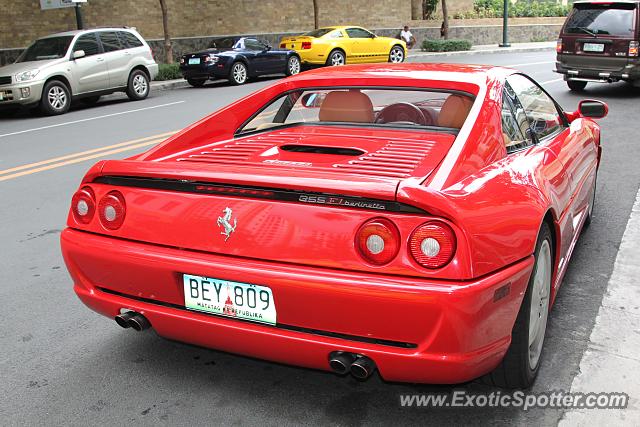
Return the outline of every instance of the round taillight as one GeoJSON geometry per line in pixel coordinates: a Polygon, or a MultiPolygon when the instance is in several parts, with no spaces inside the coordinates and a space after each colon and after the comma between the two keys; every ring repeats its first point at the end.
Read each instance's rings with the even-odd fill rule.
{"type": "Polygon", "coordinates": [[[88,224],[93,218],[95,211],[95,195],[91,187],[84,186],[73,195],[71,207],[74,219],[79,223],[84,224],[88,224]]]}
{"type": "Polygon", "coordinates": [[[98,210],[101,223],[106,228],[112,230],[118,229],[124,221],[126,213],[126,208],[124,196],[118,191],[113,190],[102,197],[98,205],[98,210]]]}
{"type": "Polygon", "coordinates": [[[372,264],[381,265],[388,263],[397,255],[399,248],[400,236],[396,226],[389,220],[382,218],[377,218],[366,222],[361,226],[357,232],[355,241],[358,251],[363,258],[372,264]]]}
{"type": "Polygon", "coordinates": [[[414,230],[409,239],[409,250],[415,260],[421,265],[427,268],[434,269],[441,268],[451,261],[455,253],[456,247],[456,239],[455,234],[451,227],[444,223],[439,221],[431,221],[421,225],[414,230]]]}

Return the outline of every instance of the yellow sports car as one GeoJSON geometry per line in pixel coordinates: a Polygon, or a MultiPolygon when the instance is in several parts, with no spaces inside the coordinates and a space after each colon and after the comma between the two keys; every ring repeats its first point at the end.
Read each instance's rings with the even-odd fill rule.
{"type": "Polygon", "coordinates": [[[406,42],[397,39],[377,36],[364,28],[352,26],[335,26],[320,28],[297,36],[281,38],[280,48],[295,50],[301,58],[302,63],[309,64],[343,65],[347,63],[390,62],[397,63],[404,62],[406,55],[406,42]]]}

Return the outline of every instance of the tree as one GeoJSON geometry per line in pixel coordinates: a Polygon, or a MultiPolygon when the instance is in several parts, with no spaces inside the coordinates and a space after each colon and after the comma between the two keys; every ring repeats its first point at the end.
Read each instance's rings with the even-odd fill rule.
{"type": "Polygon", "coordinates": [[[441,0],[442,6],[443,20],[441,28],[441,35],[445,40],[448,39],[449,34],[449,23],[447,7],[446,0],[441,0]]]}
{"type": "Polygon", "coordinates": [[[159,0],[162,13],[163,28],[164,36],[165,58],[165,62],[169,64],[174,62],[173,54],[173,50],[170,36],[168,20],[168,13],[167,9],[166,0],[159,0]]]}
{"type": "Polygon", "coordinates": [[[433,14],[434,14],[437,6],[438,0],[422,0],[422,19],[424,20],[428,20],[433,18],[433,14]]]}
{"type": "Polygon", "coordinates": [[[313,8],[314,24],[314,28],[317,29],[319,28],[319,15],[318,0],[313,0],[313,8]]]}

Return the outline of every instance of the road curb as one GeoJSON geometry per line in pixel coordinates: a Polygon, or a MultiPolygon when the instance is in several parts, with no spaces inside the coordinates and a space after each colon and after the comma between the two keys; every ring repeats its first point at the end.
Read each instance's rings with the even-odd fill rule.
{"type": "Polygon", "coordinates": [[[188,82],[184,79],[174,79],[176,80],[159,81],[155,81],[151,83],[151,88],[154,90],[168,90],[175,89],[184,88],[189,86],[188,82]]]}
{"type": "Polygon", "coordinates": [[[466,51],[440,52],[428,52],[408,53],[408,59],[414,58],[436,56],[444,56],[442,57],[465,55],[490,54],[496,54],[519,53],[528,52],[547,51],[551,51],[556,48],[553,46],[538,46],[534,47],[526,47],[504,48],[497,47],[494,49],[472,50],[466,51]]]}

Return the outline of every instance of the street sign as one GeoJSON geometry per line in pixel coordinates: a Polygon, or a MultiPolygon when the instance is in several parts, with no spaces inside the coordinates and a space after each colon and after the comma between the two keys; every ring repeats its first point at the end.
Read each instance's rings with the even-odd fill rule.
{"type": "Polygon", "coordinates": [[[73,7],[78,3],[86,3],[87,0],[40,0],[41,10],[56,9],[60,8],[73,7]]]}

